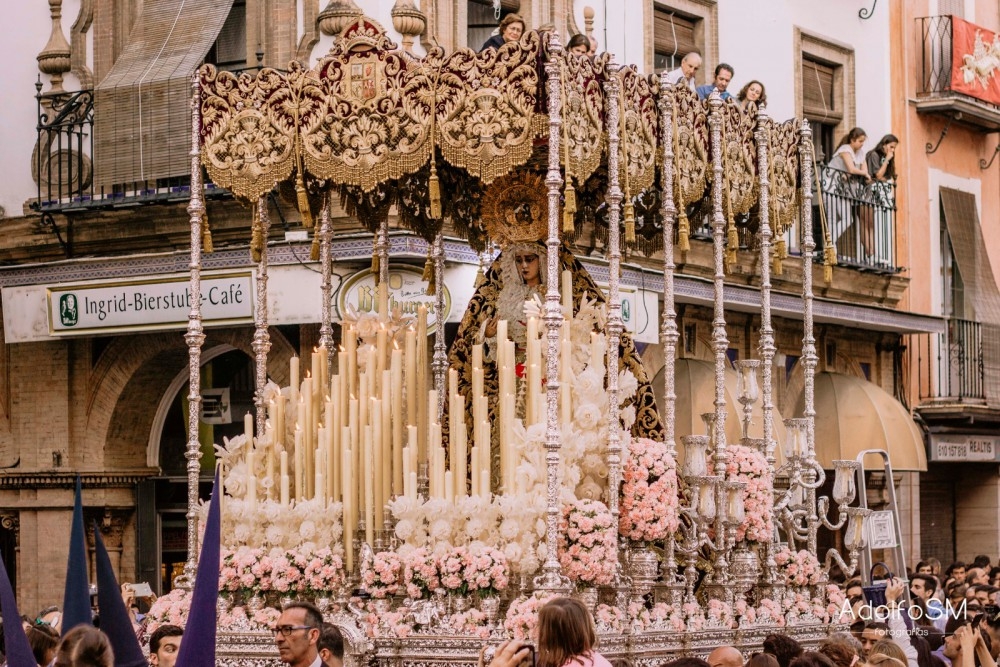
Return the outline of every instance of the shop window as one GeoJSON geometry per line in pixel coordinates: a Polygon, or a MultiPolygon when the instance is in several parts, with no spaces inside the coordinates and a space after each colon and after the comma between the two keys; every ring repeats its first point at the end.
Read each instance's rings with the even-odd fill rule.
{"type": "Polygon", "coordinates": [[[219,69],[228,70],[239,70],[247,67],[247,38],[246,5],[245,0],[236,0],[222,27],[218,37],[206,56],[205,62],[216,65],[219,69]]]}

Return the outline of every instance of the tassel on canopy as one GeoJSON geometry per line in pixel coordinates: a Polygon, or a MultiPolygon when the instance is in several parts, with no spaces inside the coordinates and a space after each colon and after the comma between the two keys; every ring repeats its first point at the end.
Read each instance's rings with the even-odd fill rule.
{"type": "Polygon", "coordinates": [[[432,296],[436,294],[436,284],[434,263],[432,257],[428,255],[423,271],[422,280],[428,283],[428,286],[426,292],[428,296],[432,296]]]}
{"type": "Polygon", "coordinates": [[[213,253],[214,249],[210,226],[207,214],[207,211],[203,211],[201,217],[202,247],[203,252],[208,253],[213,253]]]}
{"type": "Polygon", "coordinates": [[[678,221],[678,241],[677,246],[683,256],[689,252],[690,248],[690,244],[689,240],[690,230],[689,222],[685,212],[682,209],[678,221]]]}
{"type": "Polygon", "coordinates": [[[625,202],[624,209],[625,237],[625,243],[628,245],[632,245],[636,242],[635,230],[635,210],[633,202],[630,199],[625,202]]]}
{"type": "Polygon", "coordinates": [[[567,177],[567,183],[564,192],[563,225],[563,233],[570,236],[575,230],[575,217],[577,210],[576,192],[571,180],[567,177]]]}

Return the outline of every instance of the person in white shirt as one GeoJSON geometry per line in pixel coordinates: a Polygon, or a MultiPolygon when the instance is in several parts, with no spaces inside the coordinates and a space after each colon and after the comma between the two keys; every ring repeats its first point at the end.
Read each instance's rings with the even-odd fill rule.
{"type": "Polygon", "coordinates": [[[695,76],[702,63],[701,55],[697,52],[693,51],[684,56],[680,67],[668,73],[667,78],[667,83],[672,86],[684,80],[692,91],[696,91],[696,85],[695,76]]]}

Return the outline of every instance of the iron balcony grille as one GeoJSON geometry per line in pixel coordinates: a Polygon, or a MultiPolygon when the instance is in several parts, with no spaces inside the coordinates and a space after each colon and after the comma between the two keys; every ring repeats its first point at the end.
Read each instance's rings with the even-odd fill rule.
{"type": "Polygon", "coordinates": [[[981,323],[952,317],[947,323],[946,331],[942,334],[929,334],[917,336],[919,400],[984,401],[984,365],[981,323]]]}

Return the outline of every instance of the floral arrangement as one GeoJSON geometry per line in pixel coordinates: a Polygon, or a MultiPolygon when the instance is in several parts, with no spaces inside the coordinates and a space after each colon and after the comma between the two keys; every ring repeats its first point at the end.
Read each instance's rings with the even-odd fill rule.
{"type": "Polygon", "coordinates": [[[543,595],[539,597],[534,596],[520,597],[511,602],[504,621],[504,627],[516,641],[532,641],[537,640],[536,632],[538,620],[538,610],[556,595],[543,595]]]}
{"type": "Polygon", "coordinates": [[[576,583],[596,586],[610,584],[614,578],[617,561],[616,555],[617,539],[613,516],[605,504],[598,500],[572,500],[563,505],[562,519],[560,527],[559,561],[565,574],[576,583]]]}
{"type": "Polygon", "coordinates": [[[370,559],[366,559],[362,566],[362,573],[361,578],[367,592],[377,599],[382,599],[395,595],[399,588],[403,579],[403,565],[401,557],[395,551],[383,551],[374,554],[370,559]]]}
{"type": "Polygon", "coordinates": [[[733,609],[735,616],[740,619],[740,626],[744,627],[754,625],[757,619],[757,613],[755,608],[751,605],[747,603],[746,599],[741,598],[735,602],[733,609]]]}
{"type": "Polygon", "coordinates": [[[619,633],[623,631],[625,622],[625,618],[623,613],[618,607],[602,603],[597,605],[593,615],[596,627],[599,632],[614,632],[619,633]]]}
{"type": "Polygon", "coordinates": [[[468,583],[465,577],[465,570],[468,559],[467,550],[463,547],[454,547],[439,558],[438,565],[441,587],[449,592],[464,595],[468,594],[468,583]]]}
{"type": "Polygon", "coordinates": [[[730,481],[745,482],[744,497],[745,518],[736,531],[736,539],[764,543],[771,542],[773,531],[773,479],[766,457],[755,449],[742,445],[728,445],[727,475],[730,481]]]}
{"type": "Polygon", "coordinates": [[[463,578],[468,592],[475,592],[481,597],[497,596],[502,591],[506,589],[509,582],[507,560],[503,552],[491,547],[478,547],[474,546],[465,551],[464,558],[463,578]]]}
{"type": "Polygon", "coordinates": [[[785,617],[782,605],[778,602],[770,598],[764,598],[759,601],[756,612],[756,616],[759,623],[763,625],[775,625],[781,627],[785,627],[785,617]]]}
{"type": "Polygon", "coordinates": [[[687,631],[695,632],[703,630],[706,625],[706,619],[704,610],[697,602],[687,602],[681,605],[681,610],[684,616],[685,627],[687,631]]]}
{"type": "Polygon", "coordinates": [[[302,580],[305,593],[313,595],[322,595],[338,589],[345,584],[345,576],[344,565],[339,555],[335,553],[328,547],[324,547],[305,555],[302,580]]]}
{"type": "Polygon", "coordinates": [[[717,627],[730,627],[733,621],[733,610],[731,606],[720,600],[716,599],[711,599],[708,603],[706,617],[710,624],[717,627]]]}
{"type": "Polygon", "coordinates": [[[258,563],[262,554],[260,549],[252,549],[248,547],[242,547],[234,551],[223,549],[221,555],[219,586],[220,591],[226,591],[235,592],[240,591],[252,593],[257,587],[257,577],[253,571],[253,566],[258,563]]]}
{"type": "Polygon", "coordinates": [[[648,608],[641,602],[631,602],[629,606],[629,616],[632,620],[634,633],[657,631],[668,631],[681,632],[685,630],[686,626],[683,612],[664,602],[654,604],[652,608],[648,608]]]}
{"type": "Polygon", "coordinates": [[[189,591],[180,588],[176,588],[156,599],[146,616],[148,620],[146,628],[150,634],[159,626],[167,624],[176,625],[183,627],[186,625],[191,599],[189,591]]]}
{"type": "Polygon", "coordinates": [[[823,575],[821,566],[817,558],[807,550],[802,550],[794,552],[784,545],[775,555],[775,561],[780,571],[784,576],[786,584],[790,586],[798,586],[817,585],[821,583],[823,575]]]}
{"type": "Polygon", "coordinates": [[[404,572],[403,582],[407,597],[414,599],[421,599],[428,596],[441,587],[437,557],[426,547],[401,549],[401,557],[403,562],[404,572]]]}
{"type": "Polygon", "coordinates": [[[675,462],[664,443],[639,437],[629,444],[624,469],[624,482],[621,493],[620,517],[619,530],[622,536],[635,541],[655,541],[664,539],[677,530],[679,524],[678,487],[675,462]]]}

